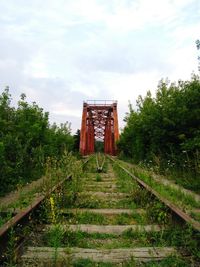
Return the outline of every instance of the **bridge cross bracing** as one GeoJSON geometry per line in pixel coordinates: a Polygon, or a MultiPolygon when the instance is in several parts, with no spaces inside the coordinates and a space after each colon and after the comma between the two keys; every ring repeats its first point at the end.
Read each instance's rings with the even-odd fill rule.
{"type": "Polygon", "coordinates": [[[102,140],[104,143],[104,152],[108,154],[115,155],[117,151],[116,148],[116,142],[119,138],[118,120],[117,111],[117,101],[109,100],[88,100],[83,103],[82,123],[81,127],[80,142],[80,153],[83,155],[94,153],[95,147],[95,140],[102,140]]]}

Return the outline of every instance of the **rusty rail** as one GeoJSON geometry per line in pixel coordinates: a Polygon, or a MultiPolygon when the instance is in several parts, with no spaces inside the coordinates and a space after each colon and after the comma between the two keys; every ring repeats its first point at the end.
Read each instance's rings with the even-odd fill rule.
{"type": "MultiPolygon", "coordinates": [[[[70,174],[57,184],[52,187],[45,195],[42,195],[33,200],[33,202],[28,206],[21,211],[16,214],[9,220],[3,225],[0,228],[0,264],[5,258],[5,256],[7,244],[9,240],[9,233],[12,228],[16,228],[17,227],[22,228],[29,223],[31,219],[31,215],[36,211],[47,197],[48,197],[55,191],[63,185],[66,180],[71,179],[72,175],[73,174],[70,174]]],[[[89,157],[82,163],[82,167],[84,167],[87,163],[89,161],[89,157]]]]}
{"type": "Polygon", "coordinates": [[[44,195],[42,195],[38,197],[27,207],[18,213],[3,225],[0,229],[0,262],[4,258],[6,250],[7,243],[9,239],[9,235],[10,229],[17,227],[18,227],[22,228],[23,226],[28,224],[31,219],[31,216],[36,209],[38,209],[45,199],[46,198],[63,185],[64,182],[72,177],[72,175],[70,174],[56,185],[52,187],[50,191],[44,195]]]}
{"type": "Polygon", "coordinates": [[[99,159],[100,153],[97,153],[96,156],[96,162],[97,168],[97,172],[102,172],[105,161],[105,156],[103,156],[103,159],[101,164],[99,163],[99,159]]]}
{"type": "Polygon", "coordinates": [[[200,223],[197,221],[196,221],[183,211],[175,205],[172,202],[165,198],[160,194],[143,181],[137,177],[125,168],[115,160],[112,157],[108,156],[109,159],[118,164],[118,166],[122,169],[138,183],[141,187],[146,189],[148,191],[163,203],[172,211],[172,213],[182,221],[191,225],[194,230],[199,231],[200,231],[200,223]]]}

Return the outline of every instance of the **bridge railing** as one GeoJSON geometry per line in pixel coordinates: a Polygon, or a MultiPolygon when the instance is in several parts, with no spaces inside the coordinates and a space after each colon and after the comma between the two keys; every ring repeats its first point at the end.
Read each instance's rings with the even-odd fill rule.
{"type": "Polygon", "coordinates": [[[86,103],[90,105],[107,106],[111,106],[109,105],[116,104],[117,102],[117,100],[87,100],[83,102],[86,103]]]}

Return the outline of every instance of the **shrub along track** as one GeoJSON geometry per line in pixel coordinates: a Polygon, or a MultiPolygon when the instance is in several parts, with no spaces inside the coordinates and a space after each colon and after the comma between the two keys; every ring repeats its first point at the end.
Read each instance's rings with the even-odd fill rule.
{"type": "MultiPolygon", "coordinates": [[[[72,179],[68,179],[63,187],[58,187],[56,191],[48,195],[36,215],[33,226],[26,229],[29,239],[23,244],[22,255],[18,262],[19,266],[116,266],[198,266],[198,242],[197,238],[198,232],[196,232],[190,227],[179,222],[169,206],[168,207],[158,200],[143,187],[139,186],[137,182],[115,162],[98,155],[98,162],[104,162],[100,174],[98,171],[97,157],[91,156],[83,174],[72,179]]],[[[11,232],[8,247],[12,248],[12,240],[16,239],[15,232],[11,232]]],[[[7,263],[13,266],[14,260],[7,263]]]]}

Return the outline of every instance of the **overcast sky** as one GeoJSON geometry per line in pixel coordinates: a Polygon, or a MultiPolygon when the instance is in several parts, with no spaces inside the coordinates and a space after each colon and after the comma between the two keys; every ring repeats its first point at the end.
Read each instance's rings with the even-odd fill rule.
{"type": "Polygon", "coordinates": [[[200,39],[200,0],[0,0],[0,90],[2,91],[9,84],[14,104],[18,101],[21,93],[25,93],[29,102],[35,102],[46,111],[50,111],[50,121],[59,123],[67,121],[71,121],[73,131],[80,127],[83,100],[92,99],[118,99],[119,124],[123,128],[123,120],[129,100],[134,104],[139,94],[145,95],[147,90],[154,92],[160,79],[168,77],[172,82],[181,79],[190,79],[192,72],[198,73],[197,50],[195,44],[196,39],[200,39]]]}

